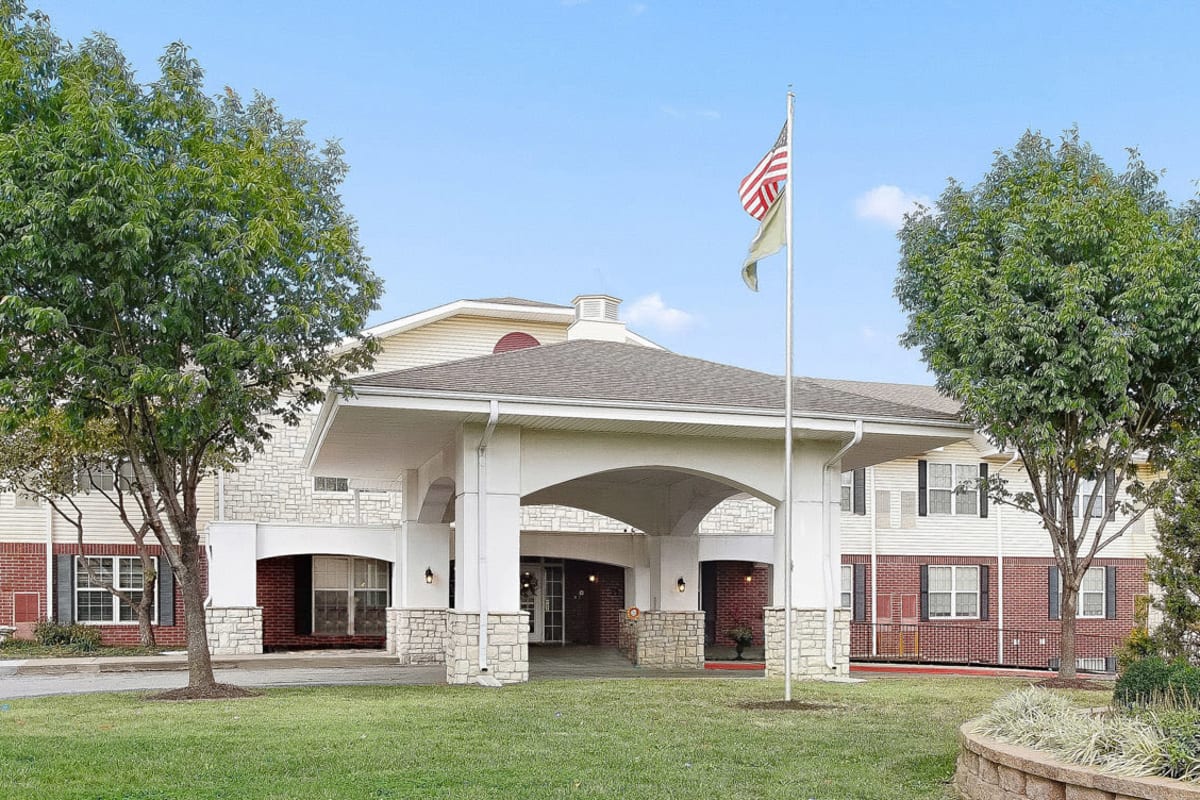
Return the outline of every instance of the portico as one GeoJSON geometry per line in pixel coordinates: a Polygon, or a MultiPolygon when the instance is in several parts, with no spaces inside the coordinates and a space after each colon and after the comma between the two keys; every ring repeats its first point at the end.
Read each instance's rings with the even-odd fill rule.
{"type": "MultiPolygon", "coordinates": [[[[408,663],[444,659],[448,683],[519,682],[528,679],[529,608],[522,609],[521,563],[523,554],[575,558],[620,566],[624,573],[621,649],[643,666],[702,667],[704,625],[699,596],[701,560],[746,560],[772,564],[771,604],[764,610],[768,672],[778,671],[783,659],[783,525],[782,379],[619,342],[580,340],[368,377],[354,384],[354,395],[331,394],[318,419],[306,458],[311,473],[346,475],[353,479],[403,482],[405,519],[397,535],[388,625],[389,647],[408,663]],[[730,537],[701,543],[697,528],[716,504],[739,493],[757,497],[778,510],[769,549],[757,537],[730,537]],[[521,540],[521,507],[546,504],[586,509],[630,526],[622,534],[539,535],[521,540]],[[450,561],[454,562],[454,602],[449,596],[450,561]]],[[[848,666],[848,618],[837,608],[838,578],[838,473],[965,439],[971,430],[943,412],[856,393],[801,379],[796,390],[792,544],[793,650],[798,675],[844,675],[848,666]],[[861,429],[859,441],[837,458],[861,429]]]]}

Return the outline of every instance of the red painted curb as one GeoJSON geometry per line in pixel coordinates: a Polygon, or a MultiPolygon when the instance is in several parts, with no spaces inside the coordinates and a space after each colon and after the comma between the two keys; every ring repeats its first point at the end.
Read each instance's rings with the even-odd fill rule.
{"type": "Polygon", "coordinates": [[[707,670],[754,670],[761,671],[765,669],[765,664],[761,662],[705,662],[704,667],[707,670]]]}
{"type": "Polygon", "coordinates": [[[932,676],[942,675],[963,676],[1032,678],[1044,678],[1052,676],[1056,673],[1046,671],[975,667],[946,667],[909,665],[851,664],[851,672],[905,674],[932,676]]]}

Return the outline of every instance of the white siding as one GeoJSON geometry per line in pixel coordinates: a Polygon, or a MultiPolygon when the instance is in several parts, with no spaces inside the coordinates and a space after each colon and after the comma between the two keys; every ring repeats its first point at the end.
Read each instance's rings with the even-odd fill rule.
{"type": "Polygon", "coordinates": [[[508,333],[523,332],[532,336],[544,345],[566,341],[567,325],[548,323],[458,316],[436,322],[398,334],[381,341],[381,351],[377,356],[373,372],[385,372],[491,354],[497,342],[508,333]]]}

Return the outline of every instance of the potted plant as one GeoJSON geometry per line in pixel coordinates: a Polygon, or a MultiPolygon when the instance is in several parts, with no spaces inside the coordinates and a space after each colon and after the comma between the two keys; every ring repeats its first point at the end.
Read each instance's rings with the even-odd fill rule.
{"type": "Polygon", "coordinates": [[[736,660],[743,660],[742,654],[744,649],[753,644],[753,632],[749,625],[744,623],[740,623],[726,632],[726,635],[735,643],[736,651],[736,660]]]}

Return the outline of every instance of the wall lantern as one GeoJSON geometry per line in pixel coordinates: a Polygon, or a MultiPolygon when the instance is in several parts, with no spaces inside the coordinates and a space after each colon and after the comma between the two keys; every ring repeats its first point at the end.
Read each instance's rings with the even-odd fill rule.
{"type": "Polygon", "coordinates": [[[746,583],[753,583],[753,571],[745,573],[744,579],[746,583]]]}
{"type": "Polygon", "coordinates": [[[686,583],[683,577],[679,577],[677,581],[677,589],[680,593],[685,592],[686,588],[686,583]]]}
{"type": "Polygon", "coordinates": [[[597,581],[597,575],[593,573],[588,575],[588,582],[592,583],[596,583],[597,581]]]}
{"type": "Polygon", "coordinates": [[[432,584],[434,580],[434,574],[431,567],[427,567],[424,573],[424,579],[427,584],[432,584]]]}

